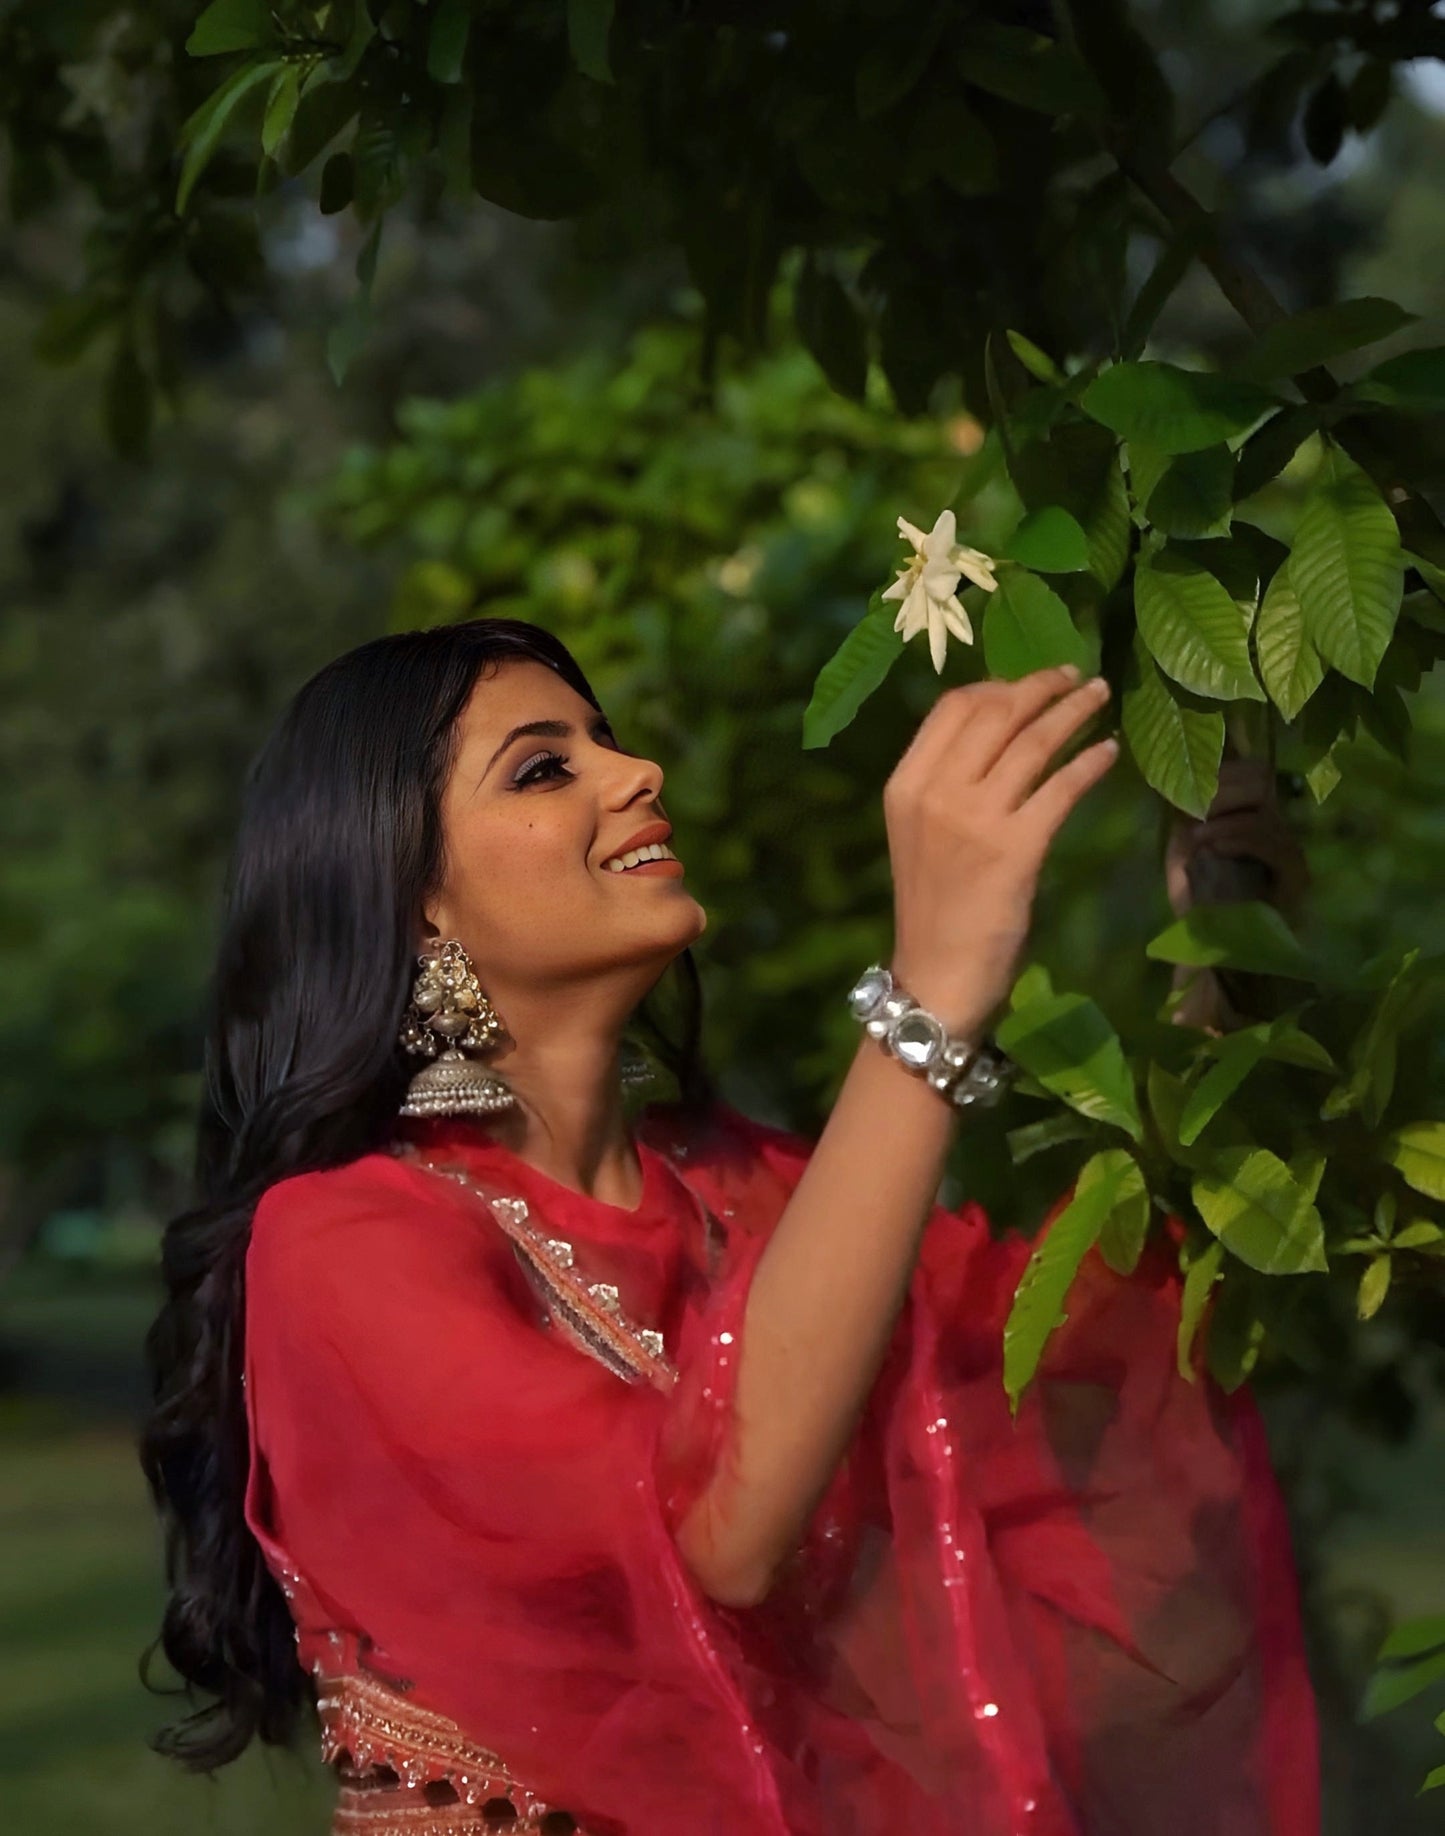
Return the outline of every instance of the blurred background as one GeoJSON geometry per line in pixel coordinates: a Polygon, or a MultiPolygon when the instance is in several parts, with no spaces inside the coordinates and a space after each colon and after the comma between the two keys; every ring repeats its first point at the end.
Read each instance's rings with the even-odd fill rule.
{"type": "MultiPolygon", "coordinates": [[[[37,193],[10,62],[9,218],[0,241],[0,769],[0,1325],[0,1825],[12,1836],[83,1830],[114,1836],[320,1836],[330,1792],[311,1756],[249,1755],[212,1782],[184,1777],[145,1744],[174,1706],[141,1690],[136,1664],[159,1619],[160,1553],[134,1452],[161,1226],[186,1203],[202,1001],[242,772],[288,696],[330,657],[379,633],[487,610],[536,620],[570,644],[626,743],[652,752],[709,931],[698,953],[708,998],[708,1055],[730,1100],[762,1117],[816,1132],[855,1044],[842,993],[888,938],[889,880],[878,789],[940,687],[921,644],[828,749],[802,751],[801,720],[816,674],[898,559],[897,514],[926,525],[953,502],[963,538],[987,550],[1018,513],[976,403],[947,381],[906,416],[876,370],[861,402],[836,394],[799,340],[780,291],[756,359],[723,347],[711,379],[699,375],[701,302],[681,255],[440,195],[401,205],[388,218],[368,330],[338,387],[327,348],[353,294],[359,232],[287,180],[258,206],[256,240],[213,257],[253,263],[238,294],[196,283],[167,309],[176,375],[156,406],[66,307],[114,220],[114,199],[59,179],[37,193]]],[[[1267,1360],[1257,1378],[1295,1526],[1323,1712],[1329,1834],[1445,1830],[1445,1793],[1415,1796],[1438,1747],[1429,1697],[1368,1724],[1357,1713],[1380,1636],[1397,1616],[1445,1612],[1445,1430],[1440,1348],[1405,1336],[1387,1306],[1360,1336],[1354,1366],[1306,1387],[1267,1360]]],[[[1225,106],[1267,55],[1261,28],[1281,8],[1234,1],[1144,11],[1218,183],[1217,203],[1287,305],[1382,293],[1421,316],[1416,342],[1445,343],[1445,66],[1425,56],[1398,66],[1388,115],[1320,163],[1293,126],[1251,139],[1225,106]]],[[[1445,694],[1429,675],[1412,698],[1409,743],[1369,734],[1342,747],[1340,789],[1293,805],[1314,874],[1312,924],[1363,954],[1432,941],[1445,882],[1445,694]]],[[[1165,923],[1159,801],[1122,765],[1065,830],[1040,902],[1036,955],[1120,1022],[1158,1007],[1167,972],[1141,974],[1141,943],[1165,923]]],[[[136,169],[159,93],[154,47],[176,8],[0,7],[4,43],[44,56],[73,131],[90,137],[117,174],[136,169]]],[[[1063,1180],[1047,1154],[1014,1168],[1001,1145],[1008,1109],[961,1141],[943,1196],[982,1198],[1001,1228],[1030,1229],[1063,1180]]],[[[1154,342],[1183,362],[1207,361],[1238,329],[1203,277],[1185,283],[1154,342]]],[[[943,682],[967,680],[979,661],[952,649],[943,682]]]]}

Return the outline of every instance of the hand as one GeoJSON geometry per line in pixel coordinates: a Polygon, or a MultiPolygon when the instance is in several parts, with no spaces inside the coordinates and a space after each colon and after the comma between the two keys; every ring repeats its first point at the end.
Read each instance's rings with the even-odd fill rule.
{"type": "Polygon", "coordinates": [[[1107,684],[1097,678],[1076,687],[1078,671],[1066,667],[1037,671],[1014,682],[989,681],[948,689],[926,716],[882,792],[895,894],[895,948],[890,966],[904,988],[954,1032],[977,1036],[1009,992],[1027,936],[1037,881],[1046,853],[1066,817],[1117,756],[1117,741],[1101,739],[1050,773],[1055,754],[1110,699],[1107,684]]]}

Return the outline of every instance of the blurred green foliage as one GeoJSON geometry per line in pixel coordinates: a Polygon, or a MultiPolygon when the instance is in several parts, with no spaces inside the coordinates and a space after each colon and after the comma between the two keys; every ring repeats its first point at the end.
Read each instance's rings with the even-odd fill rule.
{"type": "MultiPolygon", "coordinates": [[[[800,743],[815,680],[901,554],[893,521],[958,505],[963,539],[996,553],[1030,497],[1000,435],[1034,428],[1039,394],[1113,356],[1219,369],[1283,391],[1301,447],[1244,448],[1232,421],[1150,440],[1115,371],[1091,405],[1127,443],[1114,502],[1171,545],[1207,541],[1246,499],[1261,586],[1292,541],[1337,403],[1285,375],[1326,358],[1346,388],[1383,355],[1380,386],[1346,406],[1409,490],[1409,540],[1428,558],[1445,463],[1434,371],[1389,366],[1445,333],[1438,167],[1445,131],[1418,98],[1445,31],[1430,5],[1147,4],[791,7],[780,20],[724,5],[333,0],[332,5],[17,3],[0,10],[0,99],[14,259],[0,274],[0,376],[12,418],[0,461],[9,603],[0,636],[0,764],[23,792],[0,815],[0,1264],[30,1245],[61,1281],[100,1283],[183,1198],[212,910],[242,767],[283,699],[315,666],[376,631],[491,609],[537,619],[572,645],[626,740],[664,762],[668,805],[711,924],[702,950],[710,1057],[743,1107],[816,1130],[857,1037],[841,992],[888,938],[888,863],[877,790],[940,687],[918,644],[826,750],[800,743]],[[1421,317],[1370,320],[1384,353],[1296,324],[1279,371],[1274,293],[1292,310],[1385,295],[1421,317]],[[576,266],[560,276],[548,221],[567,221],[576,266]],[[343,426],[368,439],[330,475],[343,426]],[[96,451],[96,411],[118,462],[96,451]]],[[[1440,1434],[1442,1300],[1407,1232],[1440,1204],[1385,1174],[1368,1139],[1366,1177],[1337,1180],[1351,1290],[1308,1272],[1276,1286],[1318,1297],[1307,1332],[1282,1308],[1262,1348],[1247,1308],[1221,1334],[1274,1411],[1311,1596],[1337,1829],[1362,1802],[1399,1832],[1423,1828],[1363,1737],[1342,1737],[1381,1631],[1377,1610],[1325,1616],[1323,1556],[1368,1457],[1440,1434]]],[[[1191,761],[1142,742],[1060,837],[1039,904],[1035,967],[1076,1005],[1084,995],[1135,1051],[1158,1042],[1171,968],[1144,950],[1168,919],[1158,865],[1167,809],[1204,799],[1217,719],[1168,642],[1134,653],[1132,575],[1073,569],[1038,545],[1025,553],[1107,665],[1155,689],[1154,712],[1210,724],[1191,761]]],[[[1282,748],[1315,792],[1294,807],[1316,877],[1306,946],[1349,970],[1428,952],[1445,866],[1445,717],[1438,681],[1393,658],[1367,693],[1323,687],[1282,748]]],[[[23,1830],[86,1817],[112,1828],[116,1778],[137,1828],[194,1827],[182,1793],[152,1798],[97,1726],[135,1742],[114,1655],[150,1627],[94,1613],[87,1548],[47,1546],[24,1515],[3,1523],[21,1598],[31,1574],[97,1624],[93,1646],[56,1648],[69,1687],[53,1683],[40,1615],[20,1627],[36,1711],[15,1721],[23,1830]]],[[[1081,1166],[1087,1144],[1054,1128],[1045,1080],[960,1140],[944,1198],[981,1197],[1000,1226],[1029,1226],[1081,1166]]],[[[1439,1033],[1407,989],[1367,1037],[1368,976],[1324,1029],[1373,1131],[1441,1111],[1439,1033]]],[[[86,1341],[84,1286],[22,1301],[6,1332],[25,1385],[55,1381],[39,1345],[86,1341]]],[[[34,1481],[39,1521],[92,1511],[91,1448],[68,1442],[34,1481]]],[[[140,1501],[102,1585],[140,1601],[140,1501]]],[[[985,623],[978,651],[950,650],[944,683],[1018,662],[985,623]]],[[[1415,574],[1410,665],[1433,661],[1429,576],[1415,574]]],[[[275,1819],[247,1778],[227,1787],[222,1828],[275,1819]]],[[[1391,1582],[1389,1545],[1355,1565],[1356,1603],[1391,1582]]],[[[1420,1558],[1400,1598],[1424,1612],[1444,1605],[1420,1558]]],[[[1246,1066],[1245,1112],[1273,1069],[1246,1066]]]]}

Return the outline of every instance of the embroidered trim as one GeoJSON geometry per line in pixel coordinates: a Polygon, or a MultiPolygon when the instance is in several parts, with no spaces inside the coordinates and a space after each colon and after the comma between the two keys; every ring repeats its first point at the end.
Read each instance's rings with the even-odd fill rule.
{"type": "Polygon", "coordinates": [[[616,1284],[588,1281],[576,1267],[574,1247],[567,1239],[549,1236],[528,1222],[529,1207],[523,1198],[488,1193],[461,1165],[428,1161],[410,1142],[395,1145],[394,1156],[461,1185],[483,1201],[508,1237],[562,1336],[628,1382],[647,1381],[666,1391],[678,1381],[678,1372],[665,1353],[663,1335],[655,1329],[637,1326],[623,1313],[616,1284]]]}
{"type": "Polygon", "coordinates": [[[373,1675],[325,1676],[318,1665],[317,1692],[324,1762],[342,1770],[342,1786],[333,1832],[365,1829],[382,1835],[393,1830],[424,1831],[430,1836],[470,1836],[471,1831],[494,1831],[496,1827],[473,1809],[492,1800],[508,1800],[517,1818],[506,1829],[535,1830],[547,1816],[561,1814],[518,1780],[498,1754],[473,1743],[451,1719],[411,1701],[373,1675]],[[458,1802],[432,1805],[414,1796],[425,1784],[446,1782],[457,1795],[458,1802]],[[398,1786],[376,1774],[382,1766],[397,1774],[398,1786]]]}

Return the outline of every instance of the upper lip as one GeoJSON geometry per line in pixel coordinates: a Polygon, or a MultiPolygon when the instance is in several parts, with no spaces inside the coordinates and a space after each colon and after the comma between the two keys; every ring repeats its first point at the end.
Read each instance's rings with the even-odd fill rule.
{"type": "Polygon", "coordinates": [[[663,820],[648,825],[639,831],[629,840],[603,858],[601,864],[635,849],[641,848],[655,842],[664,842],[669,840],[672,833],[671,825],[663,820]]]}

